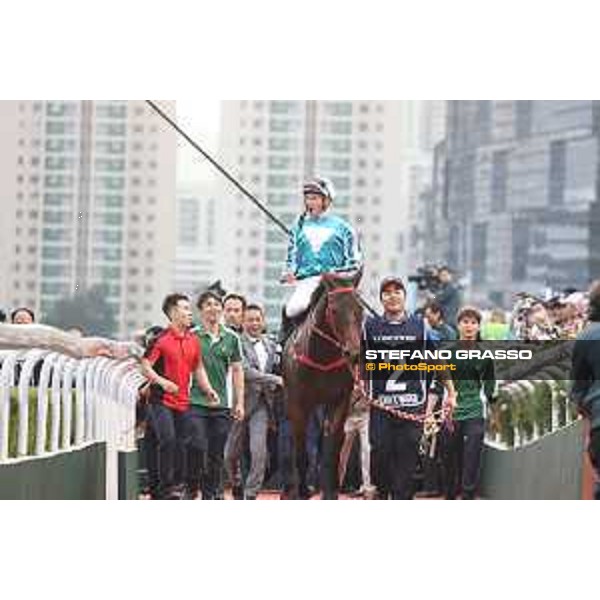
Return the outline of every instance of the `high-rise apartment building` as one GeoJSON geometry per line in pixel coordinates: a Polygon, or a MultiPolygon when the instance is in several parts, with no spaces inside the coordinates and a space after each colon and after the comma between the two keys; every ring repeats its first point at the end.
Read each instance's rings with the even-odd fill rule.
{"type": "Polygon", "coordinates": [[[216,233],[215,228],[215,202],[206,186],[194,186],[178,190],[177,207],[177,239],[174,289],[194,297],[216,279],[215,268],[216,233]]]}
{"type": "MultiPolygon", "coordinates": [[[[161,298],[171,289],[175,250],[175,208],[176,146],[174,133],[141,101],[2,101],[0,105],[0,202],[3,207],[0,274],[0,302],[9,306],[29,305],[43,316],[57,300],[98,284],[106,286],[106,300],[116,308],[120,334],[125,334],[160,319],[161,298]]],[[[175,103],[167,102],[162,104],[172,113],[175,103]]]]}
{"type": "MultiPolygon", "coordinates": [[[[302,182],[306,178],[316,174],[332,179],[337,192],[333,210],[349,219],[360,234],[366,261],[362,287],[367,296],[376,299],[378,279],[390,273],[404,274],[406,270],[406,244],[403,236],[407,225],[406,195],[401,168],[404,130],[411,125],[405,120],[406,108],[401,101],[229,101],[222,103],[221,155],[228,168],[280,218],[289,226],[303,209],[302,182]]],[[[219,189],[217,206],[217,228],[219,235],[218,270],[227,286],[265,304],[269,321],[273,325],[278,319],[286,290],[278,282],[283,271],[288,237],[228,183],[219,189]]]]}

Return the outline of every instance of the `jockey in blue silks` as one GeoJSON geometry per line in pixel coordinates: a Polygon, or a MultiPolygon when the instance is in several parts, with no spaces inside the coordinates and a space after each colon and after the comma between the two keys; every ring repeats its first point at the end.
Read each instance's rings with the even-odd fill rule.
{"type": "Polygon", "coordinates": [[[352,226],[339,216],[331,213],[330,208],[335,196],[333,185],[329,180],[322,178],[315,178],[304,184],[303,190],[305,211],[295,222],[290,232],[285,273],[282,279],[289,284],[294,284],[294,290],[285,305],[280,339],[282,343],[287,339],[294,325],[308,308],[313,294],[319,285],[322,273],[356,271],[362,266],[362,258],[359,248],[357,236],[352,226]]]}

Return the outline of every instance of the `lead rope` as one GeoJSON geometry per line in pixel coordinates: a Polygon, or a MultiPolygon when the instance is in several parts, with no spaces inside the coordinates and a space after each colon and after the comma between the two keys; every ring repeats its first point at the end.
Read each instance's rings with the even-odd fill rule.
{"type": "Polygon", "coordinates": [[[419,444],[419,453],[423,456],[429,455],[430,458],[434,458],[437,445],[437,438],[444,425],[449,423],[450,411],[446,406],[434,411],[429,415],[422,414],[418,415],[399,410],[385,405],[385,404],[368,395],[364,387],[364,382],[360,376],[360,370],[358,365],[351,367],[348,363],[348,367],[354,379],[354,391],[353,396],[360,397],[366,400],[367,404],[385,412],[396,418],[418,423],[423,425],[423,432],[419,444]]]}

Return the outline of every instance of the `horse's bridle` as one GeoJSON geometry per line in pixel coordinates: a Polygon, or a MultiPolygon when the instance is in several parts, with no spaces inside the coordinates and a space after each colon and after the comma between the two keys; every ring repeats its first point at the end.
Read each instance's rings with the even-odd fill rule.
{"type": "Polygon", "coordinates": [[[326,322],[334,335],[332,337],[326,333],[314,323],[311,324],[311,328],[321,337],[336,346],[343,351],[343,347],[339,340],[340,337],[335,325],[334,314],[334,309],[332,305],[329,301],[329,297],[344,293],[352,293],[355,291],[354,287],[349,286],[347,287],[335,288],[331,290],[327,291],[326,322]]]}
{"type": "Polygon", "coordinates": [[[348,368],[353,375],[354,373],[353,368],[344,352],[344,347],[340,341],[340,337],[335,325],[334,314],[334,310],[329,300],[330,297],[342,293],[354,293],[356,289],[352,286],[345,286],[326,291],[327,299],[325,318],[327,324],[334,335],[330,335],[314,323],[314,315],[311,315],[311,321],[308,325],[310,332],[313,332],[339,349],[342,355],[340,358],[325,364],[316,361],[305,354],[296,355],[297,360],[303,364],[310,367],[323,372],[328,372],[344,368],[348,368]]]}

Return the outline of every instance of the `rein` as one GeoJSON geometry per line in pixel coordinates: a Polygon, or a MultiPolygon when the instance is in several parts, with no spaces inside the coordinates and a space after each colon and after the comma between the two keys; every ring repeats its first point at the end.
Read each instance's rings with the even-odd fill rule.
{"type": "MultiPolygon", "coordinates": [[[[350,286],[335,288],[326,292],[327,299],[325,322],[331,330],[333,335],[328,334],[314,322],[314,313],[311,317],[311,323],[309,323],[309,334],[314,333],[334,346],[342,353],[344,349],[342,344],[339,340],[339,334],[336,329],[334,318],[334,310],[330,304],[329,297],[344,293],[355,293],[355,288],[350,286]]],[[[319,362],[311,358],[308,354],[295,352],[296,359],[302,364],[316,370],[323,372],[329,372],[342,369],[346,367],[352,374],[352,369],[347,358],[343,355],[336,359],[327,363],[319,362]]]]}

